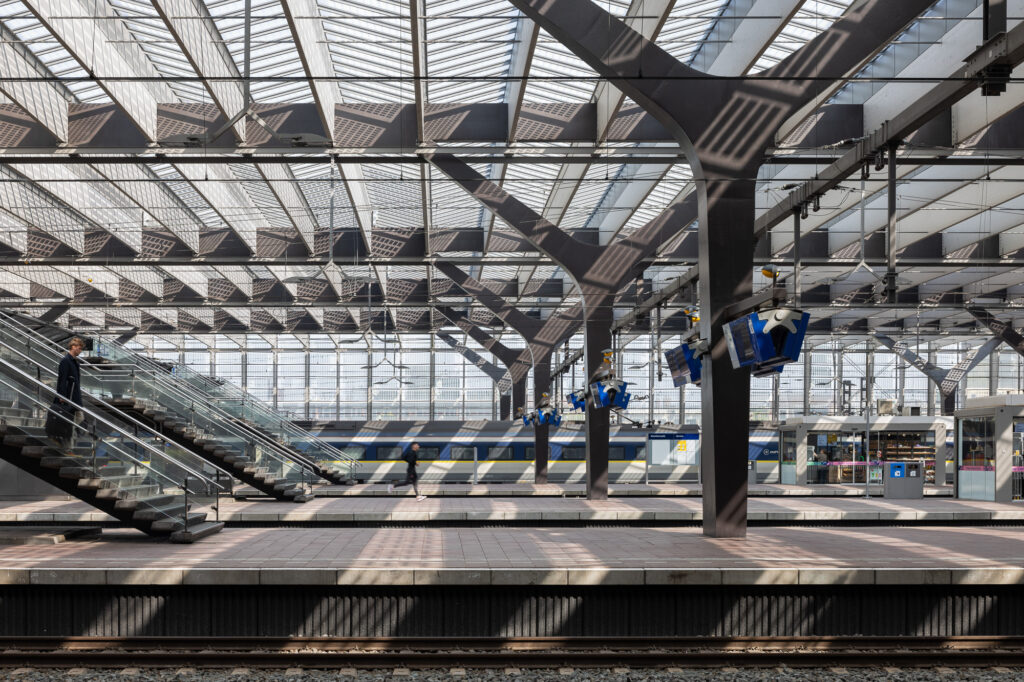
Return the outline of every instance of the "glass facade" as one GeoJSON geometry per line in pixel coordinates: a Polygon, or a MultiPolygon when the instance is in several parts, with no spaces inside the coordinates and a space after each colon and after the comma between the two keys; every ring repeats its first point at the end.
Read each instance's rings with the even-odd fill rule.
{"type": "MultiPolygon", "coordinates": [[[[493,380],[454,349],[425,333],[362,337],[354,334],[242,334],[176,335],[140,335],[128,345],[161,360],[225,379],[298,419],[323,420],[392,420],[402,419],[469,420],[498,418],[498,392],[493,380]]],[[[768,423],[802,415],[863,415],[868,396],[877,415],[879,403],[902,407],[902,414],[940,415],[942,396],[924,375],[884,348],[862,344],[842,345],[837,341],[826,341],[804,351],[800,361],[789,365],[776,377],[754,377],[751,381],[751,419],[768,423]],[[865,379],[869,358],[874,380],[869,388],[865,379]]],[[[679,335],[656,337],[644,335],[630,341],[617,358],[617,374],[628,382],[633,399],[621,416],[612,415],[615,422],[700,424],[700,389],[693,386],[673,387],[663,354],[680,343],[679,335]]],[[[1019,392],[1024,386],[1021,357],[1008,348],[980,362],[960,385],[957,396],[959,406],[967,398],[999,392],[1019,392]]],[[[966,344],[932,345],[925,343],[910,348],[941,367],[952,368],[970,349],[966,344]]],[[[556,404],[568,410],[563,396],[584,382],[583,361],[578,361],[554,379],[551,394],[556,404]]],[[[461,331],[452,333],[467,347],[501,368],[501,363],[461,331]]],[[[582,346],[582,336],[577,335],[555,354],[555,364],[582,346]]],[[[499,339],[510,348],[523,348],[522,338],[507,332],[499,339]]],[[[583,421],[583,413],[564,411],[566,421],[583,421]]],[[[532,404],[532,391],[527,391],[527,402],[532,404]]]]}

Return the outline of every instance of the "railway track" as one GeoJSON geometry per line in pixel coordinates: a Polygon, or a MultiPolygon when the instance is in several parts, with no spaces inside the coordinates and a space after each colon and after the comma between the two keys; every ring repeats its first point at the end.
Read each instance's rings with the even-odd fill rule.
{"type": "Polygon", "coordinates": [[[0,667],[9,668],[150,668],[190,666],[198,668],[247,668],[366,669],[397,668],[424,669],[457,668],[649,668],[684,667],[693,668],[785,666],[822,668],[895,666],[904,668],[1024,666],[1024,637],[890,638],[802,638],[798,637],[734,638],[520,638],[508,639],[330,638],[104,638],[68,637],[64,638],[0,638],[0,667]]]}

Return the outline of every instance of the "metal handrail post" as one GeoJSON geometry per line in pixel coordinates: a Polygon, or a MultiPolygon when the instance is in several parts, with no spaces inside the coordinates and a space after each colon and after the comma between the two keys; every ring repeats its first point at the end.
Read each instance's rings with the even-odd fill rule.
{"type": "Polygon", "coordinates": [[[183,512],[184,516],[184,528],[185,532],[188,532],[189,520],[189,495],[188,478],[186,477],[183,485],[184,497],[184,508],[183,512]]]}

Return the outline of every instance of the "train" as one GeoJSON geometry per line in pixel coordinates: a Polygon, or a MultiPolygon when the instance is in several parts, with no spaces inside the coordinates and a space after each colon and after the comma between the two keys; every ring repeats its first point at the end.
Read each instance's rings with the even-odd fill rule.
{"type": "MultiPolygon", "coordinates": [[[[528,483],[534,480],[534,427],[506,421],[411,421],[297,422],[317,437],[358,460],[357,480],[370,483],[382,483],[404,478],[406,464],[401,458],[403,451],[413,442],[419,443],[419,473],[421,482],[448,483],[528,483]]],[[[609,443],[609,483],[632,483],[699,482],[699,426],[665,424],[652,428],[611,425],[609,443]]],[[[559,427],[550,427],[548,481],[552,483],[584,483],[585,477],[586,430],[583,422],[563,422],[559,427]]],[[[760,481],[778,480],[778,449],[776,431],[752,431],[749,458],[753,461],[760,481]]]]}

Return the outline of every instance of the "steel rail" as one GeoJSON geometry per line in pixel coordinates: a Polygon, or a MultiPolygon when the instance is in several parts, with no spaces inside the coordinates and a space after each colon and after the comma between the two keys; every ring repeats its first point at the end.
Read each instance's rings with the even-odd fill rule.
{"type": "Polygon", "coordinates": [[[305,667],[310,668],[440,668],[455,667],[488,668],[510,666],[525,668],[575,667],[580,668],[683,666],[705,668],[726,666],[871,667],[894,664],[906,667],[930,668],[938,666],[979,667],[1024,665],[1024,637],[740,637],[718,638],[618,637],[436,638],[308,638],[277,637],[171,638],[10,637],[0,639],[0,667],[163,667],[187,665],[200,668],[246,667],[251,668],[305,667]]]}

